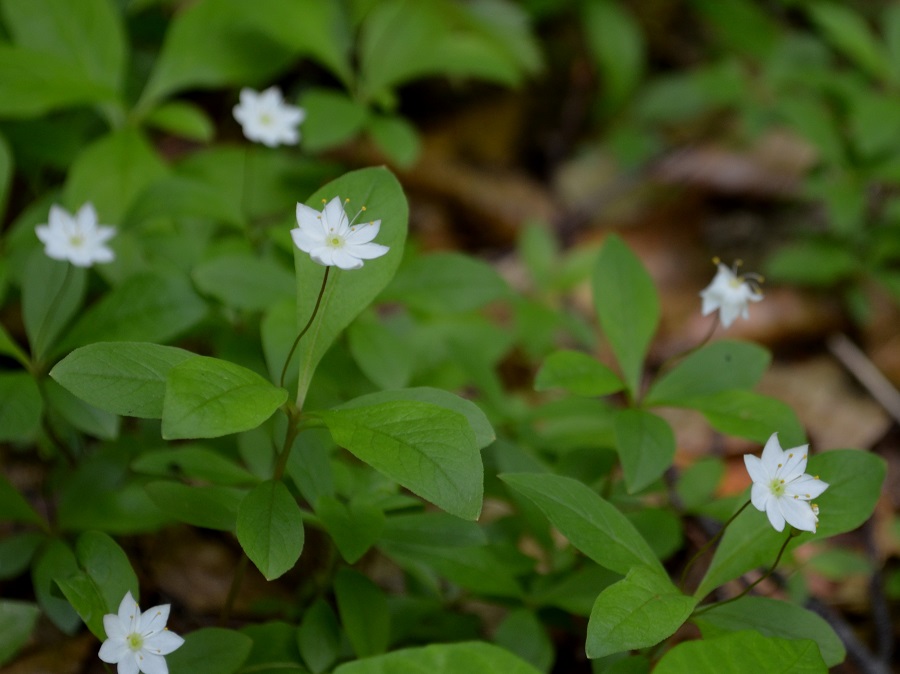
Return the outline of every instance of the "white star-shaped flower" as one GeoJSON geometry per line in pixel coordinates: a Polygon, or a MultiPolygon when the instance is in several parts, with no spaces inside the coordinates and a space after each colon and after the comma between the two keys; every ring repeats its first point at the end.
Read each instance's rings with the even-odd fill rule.
{"type": "Polygon", "coordinates": [[[67,260],[76,266],[89,267],[96,263],[111,262],[114,258],[114,252],[104,244],[116,234],[115,227],[99,225],[97,212],[89,201],[83,205],[74,216],[58,205],[51,206],[47,224],[38,225],[35,230],[37,236],[45,246],[45,252],[48,257],[59,260],[67,260]]]}
{"type": "Polygon", "coordinates": [[[748,302],[757,302],[763,299],[763,295],[755,284],[763,279],[753,273],[739,276],[734,271],[718,261],[718,271],[712,282],[700,294],[702,301],[702,315],[706,316],[719,308],[719,317],[723,327],[728,328],[739,315],[746,320],[749,316],[748,307],[748,302]]]}
{"type": "Polygon", "coordinates": [[[823,493],[830,486],[815,476],[806,474],[808,444],[787,450],[782,450],[775,432],[766,443],[761,458],[751,455],[744,455],[745,465],[752,480],[751,499],[753,506],[766,514],[773,527],[780,532],[784,530],[785,522],[800,530],[815,532],[818,520],[818,507],[810,501],[823,493]]]}
{"type": "Polygon", "coordinates": [[[249,140],[262,143],[270,147],[275,147],[281,144],[294,145],[298,143],[300,136],[298,128],[307,115],[303,109],[284,102],[280,89],[273,86],[260,93],[248,88],[243,88],[240,93],[240,103],[233,108],[234,117],[241,124],[244,135],[249,140]]]}
{"type": "Polygon", "coordinates": [[[340,197],[335,197],[325,205],[321,212],[298,202],[296,210],[297,228],[291,230],[293,241],[300,250],[309,254],[313,261],[324,266],[335,266],[347,270],[362,268],[365,260],[377,258],[384,255],[389,251],[389,247],[372,242],[380,229],[380,219],[366,223],[354,224],[358,215],[366,210],[364,206],[353,220],[349,221],[340,197]]]}
{"type": "Polygon", "coordinates": [[[168,674],[168,667],[164,656],[171,653],[185,643],[183,638],[167,630],[166,625],[171,605],[162,605],[154,607],[143,613],[129,591],[122,600],[117,613],[104,615],[103,622],[108,639],[100,646],[99,657],[102,661],[117,665],[118,674],[168,674]]]}

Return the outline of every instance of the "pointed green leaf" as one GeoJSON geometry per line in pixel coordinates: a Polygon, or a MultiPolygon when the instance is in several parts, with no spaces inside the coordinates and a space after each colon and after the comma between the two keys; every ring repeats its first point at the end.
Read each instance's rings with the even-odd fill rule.
{"type": "Polygon", "coordinates": [[[13,372],[9,373],[0,373],[0,441],[19,440],[28,438],[34,435],[39,428],[43,409],[43,403],[40,391],[33,377],[25,372],[13,372]]]}
{"type": "Polygon", "coordinates": [[[75,315],[84,298],[86,274],[86,270],[61,261],[53,260],[45,256],[42,250],[35,250],[27,261],[22,290],[22,309],[26,332],[31,348],[33,359],[39,360],[46,355],[69,320],[75,315]]]}
{"type": "Polygon", "coordinates": [[[696,605],[696,599],[681,594],[668,578],[641,567],[635,567],[620,581],[602,591],[595,602],[588,625],[586,651],[589,658],[597,658],[629,650],[654,646],[670,636],[687,620],[696,605]]]}
{"type": "Polygon", "coordinates": [[[211,141],[215,134],[215,125],[203,108],[185,101],[169,101],[159,106],[146,117],[145,121],[148,125],[187,139],[205,143],[211,141]]]}
{"type": "MultiPolygon", "coordinates": [[[[299,367],[298,406],[302,404],[316,367],[324,354],[338,336],[363,309],[369,305],[393,277],[402,256],[407,231],[408,207],[401,187],[394,176],[384,168],[368,168],[349,173],[323,187],[305,202],[317,211],[323,208],[322,200],[328,201],[337,196],[350,200],[346,207],[351,215],[364,205],[367,209],[364,216],[369,219],[381,219],[381,228],[375,242],[389,247],[390,251],[385,256],[367,261],[361,269],[351,270],[331,269],[316,319],[298,347],[299,367]]],[[[295,249],[295,263],[297,283],[297,326],[305,325],[312,314],[322,283],[325,268],[312,261],[308,254],[295,249]]]]}
{"type": "Polygon", "coordinates": [[[742,630],[754,630],[764,636],[791,639],[806,639],[816,642],[826,666],[832,667],[843,662],[846,656],[846,649],[832,627],[819,615],[787,601],[781,601],[763,597],[746,596],[736,601],[713,608],[698,615],[693,620],[700,628],[707,639],[742,630]]]}
{"type": "Polygon", "coordinates": [[[357,500],[345,504],[330,496],[320,496],[315,505],[315,512],[336,544],[342,556],[348,563],[353,564],[361,558],[381,536],[385,520],[383,511],[376,506],[357,500]]]}
{"type": "Polygon", "coordinates": [[[111,440],[118,437],[120,422],[120,418],[114,414],[89,404],[74,395],[51,379],[44,382],[44,394],[48,405],[47,410],[48,414],[57,414],[78,430],[93,436],[103,439],[111,440]]]}
{"type": "Polygon", "coordinates": [[[140,599],[139,586],[137,577],[125,552],[109,535],[98,531],[89,531],[80,535],[76,542],[75,552],[79,565],[96,585],[105,604],[105,613],[116,613],[121,601],[129,591],[136,600],[140,599]]]}
{"type": "Polygon", "coordinates": [[[541,391],[553,388],[563,388],[571,394],[588,397],[608,395],[624,389],[624,384],[614,372],[589,355],[577,351],[561,350],[549,355],[537,373],[535,381],[535,389],[541,391]]]}
{"type": "Polygon", "coordinates": [[[222,436],[255,428],[271,416],[286,400],[288,392],[273,385],[251,370],[224,360],[207,357],[197,356],[172,367],[167,374],[162,420],[162,434],[165,439],[206,438],[222,436]]]}
{"type": "Polygon", "coordinates": [[[39,525],[46,530],[47,526],[44,520],[15,488],[1,472],[0,474],[0,521],[9,522],[21,522],[39,525]]]}
{"type": "Polygon", "coordinates": [[[387,600],[381,589],[365,576],[358,572],[347,568],[343,568],[338,571],[334,581],[334,590],[341,622],[346,632],[354,651],[358,657],[364,658],[386,652],[389,643],[390,627],[390,617],[387,600]]]}
{"type": "Polygon", "coordinates": [[[185,643],[174,652],[166,656],[167,665],[172,673],[182,672],[194,674],[234,674],[246,660],[253,646],[252,638],[231,629],[206,627],[184,635],[185,643]]]}
{"type": "Polygon", "coordinates": [[[481,511],[483,488],[483,468],[475,436],[465,416],[443,407],[425,402],[397,400],[363,407],[343,408],[317,413],[328,427],[336,443],[344,447],[360,459],[415,493],[452,514],[465,519],[476,519],[481,511]]]}
{"type": "Polygon", "coordinates": [[[749,629],[718,638],[683,642],[666,653],[654,669],[654,674],[757,674],[762,671],[768,674],[826,674],[828,670],[814,642],[807,640],[795,640],[767,637],[749,629]]]}
{"type": "Polygon", "coordinates": [[[656,330],[660,314],[659,300],[652,280],[641,262],[618,236],[609,235],[595,263],[592,279],[593,297],[601,327],[616,356],[627,386],[633,397],[638,394],[641,373],[644,357],[656,330]]]}
{"type": "Polygon", "coordinates": [[[297,503],[283,483],[279,481],[267,481],[258,485],[246,495],[238,508],[236,533],[242,548],[267,580],[278,578],[293,567],[300,555],[304,541],[304,532],[301,512],[297,503]]]}
{"type": "Polygon", "coordinates": [[[43,612],[59,629],[68,634],[74,634],[81,624],[81,619],[69,602],[59,596],[59,593],[54,586],[56,578],[65,578],[79,572],[75,555],[67,545],[58,539],[52,539],[40,550],[31,568],[32,582],[36,598],[43,612]]]}
{"type": "Polygon", "coordinates": [[[166,376],[172,367],[195,356],[191,353],[182,349],[150,343],[130,342],[101,342],[76,349],[56,365],[50,372],[50,376],[71,392],[92,405],[120,415],[144,418],[162,418],[166,376]]]}
{"type": "Polygon", "coordinates": [[[539,674],[540,671],[503,648],[487,643],[475,641],[449,644],[438,644],[422,647],[401,649],[388,654],[347,663],[339,666],[333,674],[462,674],[539,674]]]}
{"type": "Polygon", "coordinates": [[[670,425],[662,418],[642,410],[620,410],[615,417],[615,432],[617,449],[624,473],[629,493],[640,491],[655,481],[671,466],[676,447],[675,437],[670,425]]]}
{"type": "Polygon", "coordinates": [[[771,354],[764,348],[752,343],[727,340],[722,340],[706,346],[689,355],[657,379],[645,397],[644,404],[648,406],[665,405],[680,406],[682,399],[714,394],[728,389],[749,389],[756,386],[771,361],[771,354]]]}
{"type": "Polygon", "coordinates": [[[322,599],[318,599],[312,606],[305,611],[302,621],[298,629],[297,638],[298,647],[305,663],[313,674],[320,674],[330,668],[340,655],[341,647],[341,631],[337,618],[329,604],[322,599]]]}
{"type": "Polygon", "coordinates": [[[602,566],[624,575],[635,566],[646,567],[659,576],[668,577],[660,562],[649,546],[623,514],[584,484],[572,478],[547,474],[518,473],[500,475],[503,481],[533,501],[544,513],[555,527],[571,541],[572,545],[602,566]]]}
{"type": "Polygon", "coordinates": [[[0,600],[0,665],[7,664],[27,642],[40,614],[40,610],[37,605],[23,601],[9,600],[0,600]]]}

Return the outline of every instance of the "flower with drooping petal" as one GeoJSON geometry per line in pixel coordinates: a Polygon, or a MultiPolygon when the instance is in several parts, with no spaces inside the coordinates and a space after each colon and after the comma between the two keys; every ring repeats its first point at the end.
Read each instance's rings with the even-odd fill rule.
{"type": "Polygon", "coordinates": [[[129,591],[122,600],[117,614],[107,614],[102,618],[107,637],[101,646],[99,656],[102,661],[117,665],[118,674],[168,674],[168,667],[164,656],[173,652],[185,642],[183,638],[169,631],[166,627],[170,609],[170,605],[155,606],[142,613],[129,591]]]}
{"type": "Polygon", "coordinates": [[[775,432],[766,443],[761,458],[751,455],[744,455],[745,465],[752,480],[751,503],[759,510],[766,513],[771,524],[779,532],[784,530],[785,522],[799,530],[815,532],[818,520],[818,506],[810,501],[823,493],[830,486],[817,477],[806,473],[808,444],[783,451],[775,432]]]}
{"type": "Polygon", "coordinates": [[[705,316],[718,309],[721,323],[727,329],[739,315],[745,319],[749,317],[748,306],[749,302],[757,302],[763,299],[763,295],[759,290],[757,284],[763,279],[755,274],[737,275],[736,271],[715,260],[718,266],[718,271],[712,282],[700,294],[703,301],[702,306],[702,315],[705,316]]]}
{"type": "Polygon", "coordinates": [[[377,258],[384,255],[389,251],[389,247],[372,242],[380,229],[380,219],[364,223],[354,224],[357,217],[366,210],[364,206],[353,220],[349,221],[340,197],[336,197],[326,204],[321,212],[298,202],[296,210],[297,228],[291,230],[291,235],[295,244],[300,250],[309,254],[313,261],[324,266],[335,266],[347,270],[362,268],[365,260],[377,258]]]}
{"type": "Polygon", "coordinates": [[[270,147],[275,147],[281,144],[294,145],[298,143],[300,136],[298,128],[307,115],[303,109],[284,102],[280,89],[273,86],[260,93],[248,88],[243,88],[240,93],[240,103],[233,108],[234,117],[240,123],[245,137],[253,142],[260,142],[270,147]]]}
{"type": "Polygon", "coordinates": [[[51,206],[47,224],[38,225],[35,230],[37,237],[44,243],[46,255],[52,259],[67,260],[76,266],[89,267],[96,263],[111,262],[114,258],[114,253],[105,243],[116,234],[116,227],[99,225],[96,211],[93,205],[89,202],[83,205],[74,216],[56,204],[51,206]]]}

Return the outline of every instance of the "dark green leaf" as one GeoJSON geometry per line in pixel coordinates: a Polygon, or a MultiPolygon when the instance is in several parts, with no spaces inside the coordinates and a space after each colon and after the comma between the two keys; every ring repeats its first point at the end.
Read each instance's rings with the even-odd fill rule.
{"type": "Polygon", "coordinates": [[[268,580],[278,578],[293,567],[300,555],[304,541],[304,532],[301,512],[299,506],[281,481],[267,481],[260,484],[247,494],[238,508],[236,530],[239,542],[247,555],[268,580]]]}
{"type": "Polygon", "coordinates": [[[334,590],[341,622],[357,657],[364,658],[385,652],[388,648],[390,629],[390,617],[386,598],[381,589],[365,576],[351,569],[343,568],[338,571],[334,581],[334,590]]]}
{"type": "Polygon", "coordinates": [[[559,387],[575,395],[591,397],[607,395],[622,390],[625,386],[614,372],[592,357],[581,352],[562,350],[549,355],[537,373],[535,381],[535,389],[539,391],[559,387]]]}

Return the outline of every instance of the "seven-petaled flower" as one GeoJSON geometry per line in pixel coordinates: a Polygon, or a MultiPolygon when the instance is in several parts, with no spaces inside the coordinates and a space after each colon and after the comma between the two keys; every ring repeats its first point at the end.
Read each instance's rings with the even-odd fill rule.
{"type": "Polygon", "coordinates": [[[751,503],[759,510],[765,512],[772,526],[779,532],[784,530],[785,522],[800,530],[815,532],[818,520],[818,506],[810,501],[824,492],[829,485],[815,476],[806,474],[808,444],[783,451],[775,432],[766,443],[761,458],[751,455],[744,455],[745,465],[752,480],[751,503]]]}
{"type": "Polygon", "coordinates": [[[168,674],[168,667],[164,656],[171,653],[184,643],[185,639],[167,630],[166,625],[169,615],[170,605],[155,606],[143,613],[129,591],[122,600],[117,614],[108,614],[103,617],[103,623],[108,639],[101,645],[99,656],[102,661],[117,665],[118,674],[168,674]]]}
{"type": "Polygon", "coordinates": [[[371,242],[379,232],[381,220],[376,220],[365,223],[353,224],[359,215],[366,210],[364,206],[353,220],[349,220],[340,197],[336,197],[326,204],[321,212],[299,203],[296,208],[297,228],[291,230],[293,241],[300,250],[309,254],[313,261],[324,266],[336,266],[344,270],[357,269],[363,266],[365,260],[377,258],[387,253],[390,247],[371,242]]]}
{"type": "Polygon", "coordinates": [[[293,145],[298,143],[300,136],[298,128],[307,115],[303,109],[285,103],[279,88],[273,86],[260,93],[248,88],[243,88],[240,93],[240,103],[233,108],[234,117],[241,124],[244,135],[249,140],[262,143],[270,147],[275,147],[281,144],[293,145]]]}
{"type": "Polygon", "coordinates": [[[111,262],[114,258],[114,252],[104,244],[116,234],[115,227],[99,225],[96,211],[93,205],[89,202],[83,205],[74,216],[59,206],[52,205],[49,212],[48,224],[37,225],[35,230],[37,237],[45,244],[45,252],[48,257],[59,260],[67,260],[76,266],[89,267],[96,263],[111,262]]]}
{"type": "Polygon", "coordinates": [[[759,291],[757,283],[763,280],[757,275],[753,274],[737,275],[736,271],[715,260],[718,266],[718,271],[712,282],[700,294],[702,301],[702,315],[705,316],[718,309],[720,321],[725,328],[729,327],[739,315],[746,320],[749,316],[748,307],[748,302],[757,302],[763,299],[763,294],[759,291]]]}

